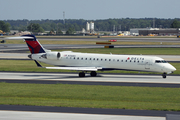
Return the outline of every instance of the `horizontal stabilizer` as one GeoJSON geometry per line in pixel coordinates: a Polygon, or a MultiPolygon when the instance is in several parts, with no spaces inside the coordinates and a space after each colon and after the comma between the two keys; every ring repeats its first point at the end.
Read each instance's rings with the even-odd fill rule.
{"type": "Polygon", "coordinates": [[[19,36],[17,37],[7,37],[2,39],[34,39],[34,37],[23,36],[19,36]]]}

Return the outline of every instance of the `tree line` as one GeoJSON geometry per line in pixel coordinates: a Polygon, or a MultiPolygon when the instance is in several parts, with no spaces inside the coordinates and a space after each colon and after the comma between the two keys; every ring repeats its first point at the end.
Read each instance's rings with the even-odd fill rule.
{"type": "MultiPolygon", "coordinates": [[[[9,29],[14,30],[24,31],[27,30],[36,32],[51,31],[58,31],[59,33],[63,33],[61,32],[64,31],[69,34],[70,32],[72,33],[75,31],[80,31],[84,28],[86,28],[86,23],[91,21],[94,22],[94,27],[95,31],[113,31],[114,28],[116,32],[117,31],[127,31],[131,29],[129,28],[142,28],[153,27],[153,19],[155,20],[155,27],[158,28],[180,28],[180,18],[172,19],[147,18],[141,18],[137,19],[133,18],[123,18],[119,19],[112,19],[98,20],[94,20],[74,19],[65,19],[65,21],[63,20],[51,20],[47,19],[37,20],[26,20],[28,19],[20,20],[4,20],[0,22],[1,25],[3,21],[9,29]],[[70,30],[69,31],[69,32],[66,31],[70,30]]],[[[0,29],[2,28],[0,25],[0,29]]]]}

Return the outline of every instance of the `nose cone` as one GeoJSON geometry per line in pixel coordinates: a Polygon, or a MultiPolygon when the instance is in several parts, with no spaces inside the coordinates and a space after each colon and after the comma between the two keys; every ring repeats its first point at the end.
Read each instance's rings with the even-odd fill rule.
{"type": "Polygon", "coordinates": [[[170,64],[166,66],[167,73],[172,73],[177,70],[176,69],[176,68],[170,64]]]}
{"type": "Polygon", "coordinates": [[[171,68],[172,71],[176,71],[176,69],[173,65],[171,68]]]}

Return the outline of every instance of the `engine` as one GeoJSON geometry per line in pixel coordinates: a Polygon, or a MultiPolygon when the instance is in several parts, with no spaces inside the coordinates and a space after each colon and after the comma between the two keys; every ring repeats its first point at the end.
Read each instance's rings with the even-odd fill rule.
{"type": "Polygon", "coordinates": [[[43,58],[52,60],[56,60],[60,59],[61,55],[59,52],[50,52],[46,53],[40,56],[43,58]]]}

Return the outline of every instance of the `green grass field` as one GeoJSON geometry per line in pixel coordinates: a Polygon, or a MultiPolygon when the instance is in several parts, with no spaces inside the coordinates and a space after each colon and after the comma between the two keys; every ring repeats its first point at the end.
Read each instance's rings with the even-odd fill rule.
{"type": "Polygon", "coordinates": [[[47,106],[70,107],[96,108],[101,108],[124,109],[128,109],[151,110],[175,111],[180,111],[180,88],[161,88],[139,87],[134,87],[112,86],[88,85],[79,85],[57,84],[27,84],[5,83],[0,83],[0,104],[11,105],[18,105],[47,106]]]}

